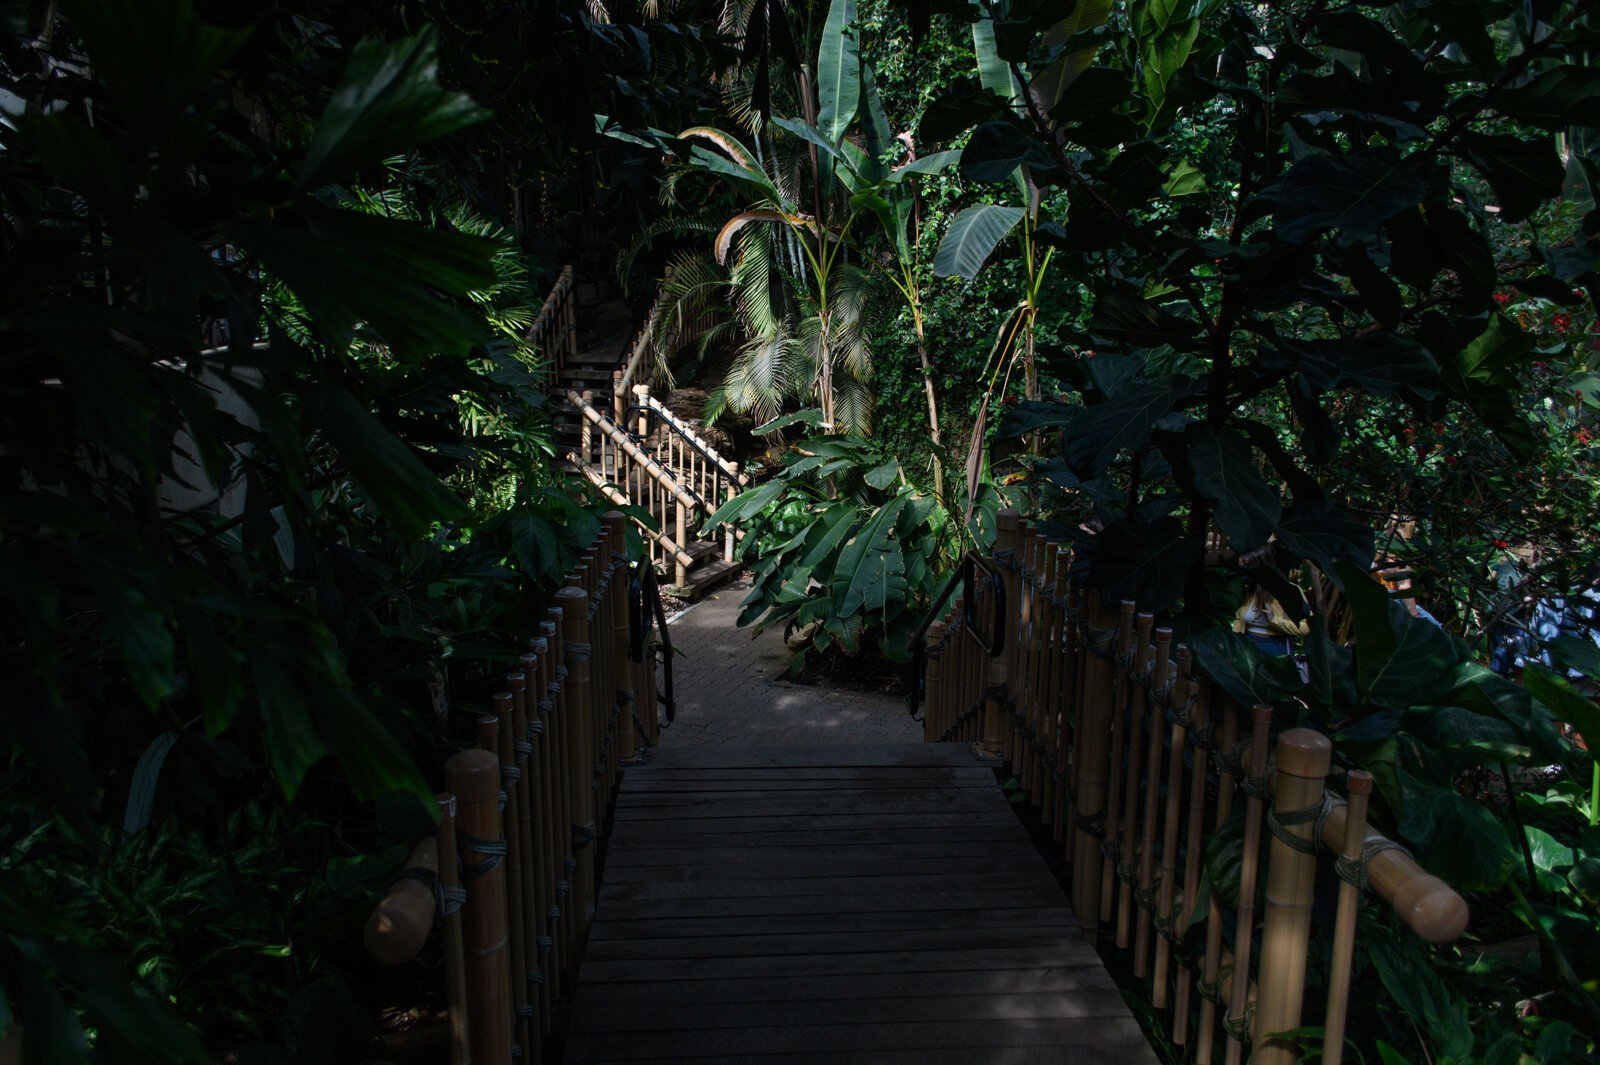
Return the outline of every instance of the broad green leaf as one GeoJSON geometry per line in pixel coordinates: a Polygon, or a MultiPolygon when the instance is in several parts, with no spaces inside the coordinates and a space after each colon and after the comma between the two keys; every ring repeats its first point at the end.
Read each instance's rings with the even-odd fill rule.
{"type": "Polygon", "coordinates": [[[1144,447],[1155,424],[1172,411],[1177,397],[1172,387],[1162,383],[1143,383],[1129,386],[1115,397],[1087,407],[1073,420],[1064,435],[1064,456],[1072,470],[1081,480],[1089,480],[1103,471],[1124,449],[1144,447]]]}
{"type": "Polygon", "coordinates": [[[174,670],[175,642],[168,617],[145,593],[132,573],[125,569],[96,561],[85,563],[85,571],[97,592],[101,618],[117,648],[137,695],[147,707],[153,707],[176,690],[174,670]]]}
{"type": "Polygon", "coordinates": [[[1182,522],[1172,517],[1163,517],[1149,524],[1118,521],[1111,523],[1096,537],[1090,562],[1090,581],[1106,595],[1118,599],[1134,599],[1142,611],[1158,612],[1172,605],[1181,595],[1188,568],[1201,560],[1203,552],[1202,538],[1186,531],[1182,522]]]}
{"type": "MultiPolygon", "coordinates": [[[[743,521],[758,514],[779,497],[788,486],[787,480],[776,478],[760,485],[746,490],[725,503],[708,518],[702,528],[702,533],[708,533],[719,525],[743,521]]],[[[754,538],[750,538],[750,545],[754,547],[754,538]]]]}
{"type": "Polygon", "coordinates": [[[1493,99],[1493,109],[1522,123],[1560,132],[1574,125],[1592,127],[1600,124],[1600,69],[1580,63],[1565,63],[1539,72],[1527,83],[1498,93],[1493,99]]]}
{"type": "Polygon", "coordinates": [[[1253,451],[1243,434],[1203,427],[1190,432],[1187,455],[1194,471],[1196,490],[1216,504],[1216,520],[1236,550],[1249,551],[1265,543],[1277,525],[1283,510],[1279,491],[1262,477],[1253,451]]]}
{"type": "Polygon", "coordinates": [[[1466,158],[1481,171],[1499,200],[1503,221],[1514,222],[1522,221],[1544,202],[1560,195],[1565,169],[1551,137],[1527,140],[1509,135],[1489,135],[1470,132],[1462,135],[1461,142],[1466,158]]]}
{"type": "Polygon", "coordinates": [[[868,485],[879,490],[887,489],[899,479],[900,469],[898,462],[894,459],[890,459],[866,472],[862,477],[868,485]]]}
{"type": "Polygon", "coordinates": [[[1300,379],[1309,395],[1317,395],[1337,388],[1354,385],[1376,395],[1390,395],[1403,387],[1430,397],[1439,384],[1439,367],[1428,350],[1415,341],[1386,331],[1331,340],[1285,341],[1285,346],[1299,357],[1300,379]]]}
{"type": "Polygon", "coordinates": [[[1202,671],[1242,705],[1247,707],[1260,703],[1276,706],[1288,705],[1294,694],[1303,687],[1293,660],[1286,657],[1267,655],[1246,636],[1223,627],[1215,627],[1193,634],[1188,645],[1202,671]]]}
{"type": "Polygon", "coordinates": [[[1305,243],[1324,231],[1337,228],[1343,241],[1348,244],[1377,230],[1383,221],[1423,201],[1431,186],[1424,172],[1389,148],[1366,148],[1344,155],[1312,155],[1298,161],[1272,190],[1278,201],[1273,223],[1277,236],[1293,244],[1305,243]]]}
{"type": "Polygon", "coordinates": [[[1145,126],[1152,129],[1160,120],[1166,108],[1168,92],[1174,79],[1188,61],[1200,34],[1200,20],[1186,17],[1193,7],[1191,0],[1137,0],[1131,7],[1131,20],[1138,42],[1144,92],[1147,106],[1145,126]]]}
{"type": "Polygon", "coordinates": [[[944,277],[955,276],[970,280],[975,278],[994,249],[1025,215],[1024,208],[986,204],[966,208],[959,213],[942,238],[935,256],[934,271],[936,276],[944,277]]]}
{"type": "Polygon", "coordinates": [[[1438,626],[1410,614],[1403,604],[1390,598],[1385,588],[1349,561],[1340,561],[1337,566],[1355,623],[1357,681],[1365,699],[1381,706],[1405,706],[1429,700],[1452,687],[1452,669],[1467,656],[1463,648],[1438,626]]]}
{"type": "Polygon", "coordinates": [[[876,512],[841,552],[832,582],[832,591],[837,603],[835,616],[848,619],[860,611],[881,612],[890,600],[903,598],[906,588],[904,577],[904,559],[900,546],[893,533],[899,513],[909,498],[903,493],[876,512]]]}
{"type": "Polygon", "coordinates": [[[886,114],[878,92],[871,64],[862,63],[861,68],[861,93],[863,108],[860,125],[862,142],[861,147],[870,164],[864,176],[871,182],[880,182],[888,175],[888,164],[893,152],[894,143],[886,114]]]}
{"type": "Polygon", "coordinates": [[[1576,670],[1591,680],[1600,681],[1600,645],[1577,636],[1565,635],[1557,637],[1546,645],[1557,663],[1571,669],[1576,670]]]}
{"type": "Polygon", "coordinates": [[[352,789],[359,799],[372,799],[384,793],[399,791],[409,792],[424,801],[431,799],[432,791],[413,760],[401,744],[353,692],[346,689],[323,689],[318,700],[317,717],[319,730],[336,756],[352,789]]]}
{"type": "Polygon", "coordinates": [[[1402,798],[1400,829],[1406,838],[1416,843],[1418,862],[1459,890],[1490,891],[1498,889],[1512,873],[1518,860],[1507,829],[1486,806],[1448,787],[1437,786],[1418,779],[1402,766],[1398,774],[1402,798]]]}
{"type": "Polygon", "coordinates": [[[932,153],[906,163],[892,170],[886,179],[892,183],[898,183],[910,177],[920,175],[931,175],[943,172],[956,163],[961,158],[961,152],[951,150],[932,153]]]}
{"type": "Polygon", "coordinates": [[[494,258],[500,247],[491,240],[413,222],[309,205],[296,215],[281,213],[274,222],[256,221],[236,228],[239,243],[258,255],[269,270],[292,288],[308,310],[317,333],[332,346],[344,348],[360,325],[377,331],[395,354],[407,360],[438,353],[464,353],[487,338],[481,318],[440,295],[462,299],[495,283],[494,258]]]}
{"type": "Polygon", "coordinates": [[[838,144],[856,117],[861,89],[859,46],[856,37],[856,0],[832,0],[824,27],[818,55],[817,76],[819,106],[818,129],[830,143],[838,144]]]}
{"type": "Polygon", "coordinates": [[[337,181],[358,169],[487,118],[491,114],[464,94],[446,90],[437,85],[438,57],[434,30],[429,26],[415,36],[387,44],[372,39],[359,43],[319,123],[296,179],[296,189],[311,190],[337,181]]]}
{"type": "Polygon", "coordinates": [[[1285,511],[1280,521],[1277,535],[1279,544],[1295,558],[1312,560],[1325,572],[1333,572],[1336,560],[1344,559],[1356,564],[1364,574],[1374,555],[1374,534],[1369,526],[1354,519],[1328,500],[1310,500],[1296,503],[1285,511]]]}
{"type": "Polygon", "coordinates": [[[138,833],[149,825],[161,770],[168,754],[177,741],[177,734],[169,730],[161,733],[151,741],[139,758],[129,785],[128,799],[124,813],[123,832],[127,835],[138,833]]]}
{"type": "Polygon", "coordinates": [[[976,59],[980,83],[983,88],[1009,102],[1015,101],[1018,96],[1018,87],[1009,65],[999,53],[992,14],[987,5],[978,4],[979,16],[971,25],[974,53],[976,59]]]}
{"type": "Polygon", "coordinates": [[[315,388],[306,396],[307,406],[315,412],[315,425],[329,438],[349,468],[361,490],[402,534],[415,537],[425,534],[435,523],[459,520],[469,514],[463,503],[419,460],[406,443],[393,434],[342,386],[330,383],[315,388]]]}
{"type": "Polygon", "coordinates": [[[1568,681],[1536,664],[1530,663],[1524,669],[1523,682],[1528,691],[1553,714],[1555,718],[1573,725],[1592,747],[1600,744],[1600,706],[1577,691],[1568,681]]]}
{"type": "MultiPolygon", "coordinates": [[[[1052,115],[1068,89],[1089,67],[1096,48],[1086,47],[1066,51],[1032,79],[1030,90],[1045,115],[1052,115]]],[[[1111,0],[1077,0],[1070,14],[1053,25],[1043,34],[1042,45],[1047,50],[1062,48],[1080,33],[1105,25],[1112,9],[1111,0]]]]}
{"type": "Polygon", "coordinates": [[[994,121],[981,124],[974,130],[961,154],[960,167],[962,175],[969,180],[981,183],[999,183],[1015,177],[1021,182],[1018,167],[1025,164],[1041,170],[1055,165],[1047,150],[1028,132],[1012,121],[994,121]]]}
{"type": "Polygon", "coordinates": [[[1166,344],[1180,351],[1187,351],[1191,347],[1197,330],[1195,324],[1165,312],[1138,293],[1123,286],[1105,286],[1096,295],[1094,313],[1089,326],[1092,333],[1134,348],[1155,348],[1166,344]]]}
{"type": "Polygon", "coordinates": [[[251,658],[251,670],[264,728],[268,766],[276,775],[285,798],[292,802],[311,766],[328,753],[316,729],[306,688],[294,678],[278,659],[257,654],[251,658]]]}

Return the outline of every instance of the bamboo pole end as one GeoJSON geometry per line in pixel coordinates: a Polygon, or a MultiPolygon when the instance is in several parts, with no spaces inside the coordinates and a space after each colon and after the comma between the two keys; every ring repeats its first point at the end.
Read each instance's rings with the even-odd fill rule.
{"type": "Polygon", "coordinates": [[[1466,901],[1453,889],[1438,877],[1424,873],[1404,882],[1395,891],[1391,905],[1404,924],[1425,941],[1434,944],[1445,944],[1454,941],[1465,931],[1470,919],[1470,912],[1466,901]]]}
{"type": "Polygon", "coordinates": [[[494,800],[498,794],[500,783],[500,766],[497,754],[480,747],[459,752],[447,760],[445,767],[447,787],[462,804],[494,800]]]}
{"type": "Polygon", "coordinates": [[[1347,791],[1353,794],[1370,795],[1374,788],[1374,779],[1371,774],[1363,770],[1352,770],[1347,781],[1347,791]]]}
{"type": "Polygon", "coordinates": [[[1285,731],[1278,739],[1276,759],[1278,773],[1308,779],[1321,779],[1327,775],[1331,763],[1332,751],[1332,742],[1325,736],[1310,729],[1296,728],[1285,731]]]}

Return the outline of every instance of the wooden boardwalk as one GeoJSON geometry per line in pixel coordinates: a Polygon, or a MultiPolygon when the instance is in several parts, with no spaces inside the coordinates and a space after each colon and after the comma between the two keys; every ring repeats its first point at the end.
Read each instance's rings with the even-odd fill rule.
{"type": "Polygon", "coordinates": [[[1069,1061],[1153,1064],[1156,1058],[988,768],[961,745],[838,746],[660,750],[648,765],[626,769],[597,910],[582,968],[565,1058],[568,1063],[665,1062],[768,1065],[801,1062],[943,1065],[1060,1065],[1069,1061]]]}

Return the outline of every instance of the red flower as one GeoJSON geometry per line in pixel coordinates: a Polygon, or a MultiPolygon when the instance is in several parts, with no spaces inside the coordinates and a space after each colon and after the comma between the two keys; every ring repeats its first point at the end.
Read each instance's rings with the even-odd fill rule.
{"type": "Polygon", "coordinates": [[[1581,427],[1574,433],[1574,438],[1579,442],[1585,444],[1589,444],[1592,438],[1587,428],[1581,427]]]}
{"type": "Polygon", "coordinates": [[[1552,325],[1558,333],[1565,334],[1570,327],[1571,322],[1570,315],[1562,312],[1558,312],[1552,316],[1552,325]]]}
{"type": "Polygon", "coordinates": [[[1453,455],[1447,455],[1444,459],[1445,463],[1448,464],[1453,465],[1457,463],[1457,457],[1453,455]]]}
{"type": "Polygon", "coordinates": [[[1497,303],[1502,304],[1509,302],[1510,297],[1508,293],[1504,292],[1495,292],[1492,297],[1497,303]]]}
{"type": "Polygon", "coordinates": [[[1505,539],[1496,539],[1492,540],[1492,545],[1497,548],[1503,549],[1509,547],[1509,543],[1505,539]]]}

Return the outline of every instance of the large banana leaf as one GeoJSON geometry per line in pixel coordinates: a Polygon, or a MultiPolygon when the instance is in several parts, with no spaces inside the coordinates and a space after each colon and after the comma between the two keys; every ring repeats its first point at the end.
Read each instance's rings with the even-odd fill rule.
{"type": "Polygon", "coordinates": [[[909,496],[908,489],[878,511],[842,551],[832,580],[832,591],[837,603],[837,616],[848,617],[862,610],[881,612],[888,601],[903,599],[906,593],[905,562],[899,542],[893,537],[896,521],[909,496]]]}
{"type": "Polygon", "coordinates": [[[1025,214],[1022,208],[987,204],[964,209],[956,218],[941,241],[935,257],[934,269],[937,277],[955,276],[970,280],[975,277],[995,248],[1025,214]]]}
{"type": "Polygon", "coordinates": [[[830,142],[837,145],[856,116],[860,95],[860,63],[858,43],[855,36],[856,0],[833,0],[824,28],[818,59],[819,129],[830,142]]]}

